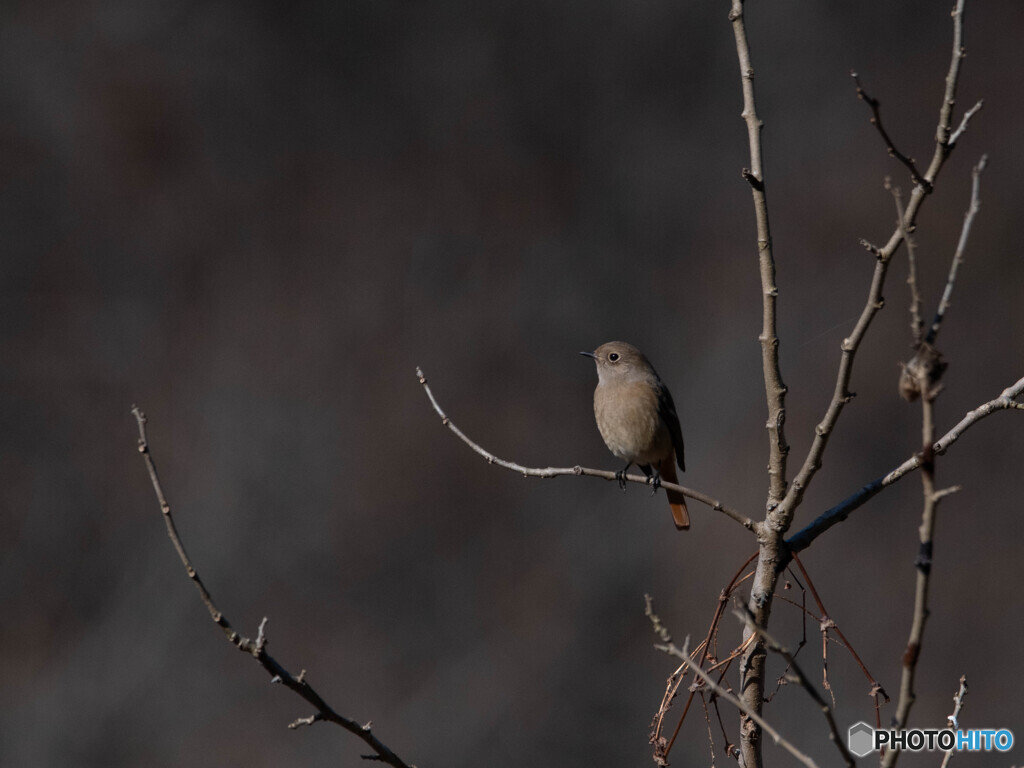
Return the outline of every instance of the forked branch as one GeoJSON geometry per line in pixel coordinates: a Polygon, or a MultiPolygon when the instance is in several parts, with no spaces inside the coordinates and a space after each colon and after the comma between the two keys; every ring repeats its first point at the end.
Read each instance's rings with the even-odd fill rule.
{"type": "MultiPolygon", "coordinates": [[[[776,582],[791,553],[783,539],[813,478],[820,469],[827,444],[845,406],[855,395],[849,389],[856,354],[876,313],[883,307],[882,292],[891,258],[908,233],[913,231],[921,204],[933,188],[938,174],[962,130],[951,136],[950,128],[960,65],[963,56],[963,0],[958,0],[954,15],[953,47],[931,162],[922,174],[910,158],[897,151],[880,123],[877,101],[868,97],[875,120],[893,154],[898,155],[911,172],[915,185],[901,219],[883,247],[866,244],[877,259],[866,302],[852,333],[841,343],[841,355],[832,396],[822,420],[817,424],[811,446],[797,474],[787,486],[785,466],[787,447],[782,436],[785,391],[778,369],[777,339],[774,326],[776,287],[760,153],[760,122],[754,108],[753,71],[744,22],[744,0],[732,0],[730,16],[738,55],[752,166],[746,174],[754,196],[763,296],[764,329],[761,335],[764,376],[769,408],[768,429],[772,437],[769,454],[769,488],[766,518],[758,527],[761,548],[749,602],[754,624],[763,629],[768,625],[776,582]]],[[[741,761],[750,768],[762,765],[758,722],[747,711],[761,712],[764,698],[765,651],[760,640],[752,645],[741,662],[741,696],[746,706],[741,722],[741,761]]],[[[883,487],[861,489],[864,501],[883,487]]],[[[977,109],[973,109],[964,117],[963,128],[977,109]]],[[[799,542],[805,547],[814,537],[799,542]]],[[[866,96],[857,82],[861,97],[866,96]]]]}
{"type": "MultiPolygon", "coordinates": [[[[965,0],[958,0],[953,16],[954,23],[953,48],[936,132],[935,147],[931,163],[923,174],[919,174],[911,162],[912,174],[919,177],[907,203],[903,217],[884,246],[871,248],[876,255],[876,265],[865,305],[853,332],[842,342],[840,363],[832,399],[823,418],[816,427],[812,445],[779,510],[779,522],[787,525],[802,500],[807,488],[821,465],[823,455],[830,436],[844,407],[854,396],[849,389],[855,355],[874,316],[883,307],[882,291],[891,258],[903,241],[906,233],[913,232],[920,207],[934,185],[936,179],[955,143],[950,133],[950,128],[961,61],[965,54],[963,47],[963,12],[965,0]]],[[[981,106],[977,106],[964,116],[961,128],[966,128],[967,121],[981,106]]],[[[959,129],[954,136],[958,138],[963,132],[959,129]]],[[[877,101],[871,108],[877,109],[877,101]]]]}
{"type": "MultiPolygon", "coordinates": [[[[824,512],[811,523],[789,538],[786,543],[790,552],[799,552],[805,549],[820,535],[837,523],[842,521],[885,488],[921,467],[922,458],[920,454],[915,454],[885,475],[867,484],[850,496],[824,512]]],[[[1021,378],[997,397],[968,412],[957,424],[932,445],[935,455],[942,455],[972,426],[989,415],[1002,410],[1024,409],[1024,405],[1015,400],[1024,393],[1024,378],[1021,378]]]]}

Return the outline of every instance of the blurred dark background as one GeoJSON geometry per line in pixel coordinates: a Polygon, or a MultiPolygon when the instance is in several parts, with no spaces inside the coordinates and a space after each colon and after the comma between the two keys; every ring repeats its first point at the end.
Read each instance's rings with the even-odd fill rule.
{"type": "MultiPolygon", "coordinates": [[[[0,12],[2,387],[0,454],[0,763],[6,766],[360,765],[365,746],[334,727],[284,728],[311,709],[226,643],[211,623],[171,548],[136,445],[133,402],[150,416],[150,440],[186,546],[228,619],[250,636],[268,615],[271,653],[403,755],[420,766],[649,765],[648,726],[674,663],[656,651],[642,602],[647,591],[677,639],[705,634],[719,591],[754,547],[734,523],[694,502],[692,531],[676,535],[664,498],[590,479],[528,480],[487,465],[440,426],[413,374],[419,364],[455,422],[495,453],[531,465],[617,467],[592,424],[593,365],[576,353],[617,337],[643,347],[675,395],[688,445],[686,483],[760,516],[766,488],[765,409],[758,342],[761,310],[751,201],[739,171],[749,160],[728,3],[596,1],[94,2],[6,2],[0,12]]],[[[779,327],[794,472],[830,397],[841,343],[863,305],[874,262],[857,240],[886,241],[896,220],[884,176],[910,190],[906,172],[888,156],[848,78],[856,67],[901,149],[927,164],[950,53],[952,2],[786,3],[748,5],[780,290],[779,327]]],[[[937,411],[941,432],[1024,374],[1024,268],[1020,248],[1024,63],[1018,52],[1024,5],[970,2],[957,117],[980,97],[986,100],[925,205],[916,232],[926,310],[934,310],[970,195],[970,167],[987,151],[982,205],[939,346],[951,363],[937,411]]],[[[964,726],[1024,728],[1013,649],[1021,634],[1023,417],[1001,412],[972,429],[938,465],[938,483],[965,487],[941,505],[931,606],[912,723],[941,727],[962,673],[970,679],[964,726]]],[[[821,538],[804,556],[828,607],[875,675],[895,695],[912,602],[921,483],[912,475],[821,538]]],[[[856,360],[855,392],[795,527],[910,456],[919,444],[919,409],[897,399],[897,363],[909,353],[904,251],[890,270],[886,302],[856,360]]],[[[783,689],[766,714],[813,756],[834,760],[820,717],[802,692],[783,689]]],[[[866,680],[836,645],[829,659],[840,725],[873,719],[866,680]]],[[[703,716],[693,712],[672,755],[674,764],[710,764],[703,716]]],[[[791,646],[802,636],[798,612],[779,603],[772,628],[791,646]]],[[[815,679],[821,670],[814,624],[801,657],[815,679]]],[[[740,628],[727,619],[721,644],[737,642],[740,628]]],[[[768,744],[772,765],[791,761],[768,744]]],[[[733,740],[737,718],[723,707],[733,740]]]]}

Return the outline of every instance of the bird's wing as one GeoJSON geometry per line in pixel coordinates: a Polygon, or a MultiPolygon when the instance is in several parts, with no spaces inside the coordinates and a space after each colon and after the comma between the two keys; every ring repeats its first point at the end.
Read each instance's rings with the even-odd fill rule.
{"type": "Polygon", "coordinates": [[[684,456],[684,445],[682,433],[678,417],[671,394],[663,383],[659,382],[659,414],[669,430],[676,455],[677,462],[680,469],[685,471],[684,456]]]}

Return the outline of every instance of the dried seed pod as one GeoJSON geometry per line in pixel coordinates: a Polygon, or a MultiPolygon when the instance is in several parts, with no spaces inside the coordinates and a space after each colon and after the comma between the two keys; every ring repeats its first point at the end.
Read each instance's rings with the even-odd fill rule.
{"type": "Polygon", "coordinates": [[[941,378],[947,368],[947,364],[937,350],[926,342],[922,342],[909,362],[901,365],[901,372],[899,382],[899,393],[905,400],[913,402],[923,395],[932,400],[942,389],[941,378]]]}

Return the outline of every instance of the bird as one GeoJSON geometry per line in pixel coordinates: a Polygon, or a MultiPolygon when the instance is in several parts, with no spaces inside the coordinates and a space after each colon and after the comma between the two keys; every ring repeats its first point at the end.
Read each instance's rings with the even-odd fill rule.
{"type": "MultiPolygon", "coordinates": [[[[663,478],[666,482],[677,483],[675,464],[685,472],[683,436],[672,396],[651,364],[640,350],[625,342],[613,341],[601,345],[592,352],[579,352],[595,361],[599,381],[594,393],[594,411],[598,429],[606,445],[613,455],[628,463],[616,475],[620,487],[625,489],[625,472],[635,463],[651,481],[655,493],[663,478]]],[[[676,529],[688,530],[690,523],[685,497],[677,491],[666,489],[676,529]]]]}

